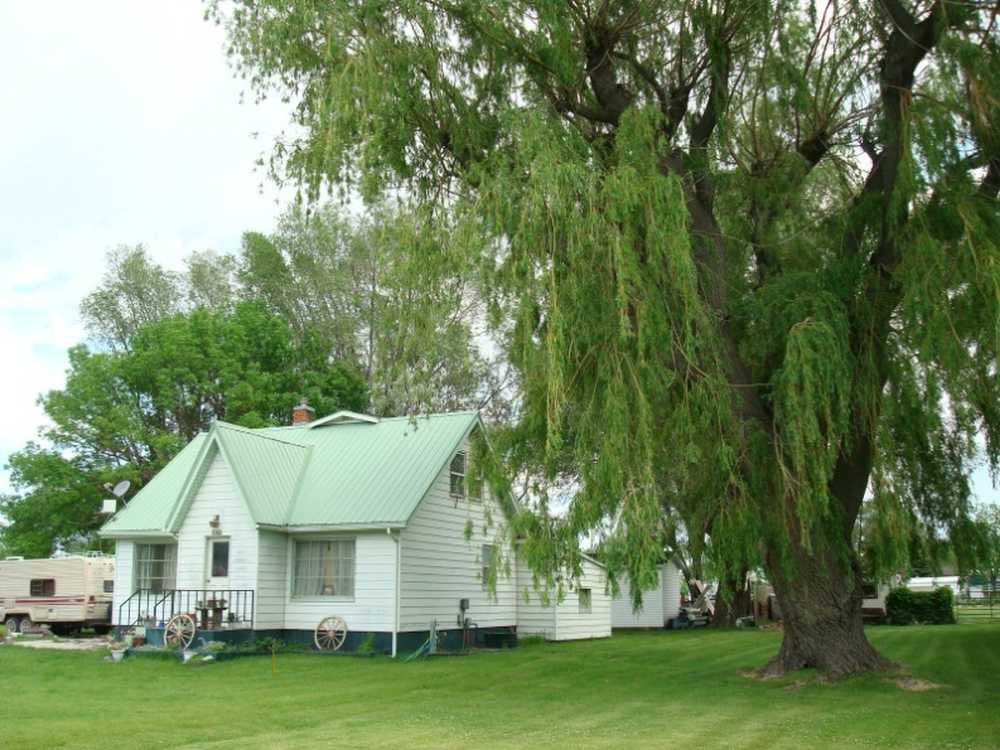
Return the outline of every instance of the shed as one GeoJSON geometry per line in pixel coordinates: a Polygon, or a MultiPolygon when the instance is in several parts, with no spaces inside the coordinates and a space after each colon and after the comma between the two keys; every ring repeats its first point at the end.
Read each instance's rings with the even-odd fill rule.
{"type": "Polygon", "coordinates": [[[546,640],[557,641],[610,637],[611,633],[611,599],[607,587],[607,574],[604,566],[589,556],[583,556],[581,577],[565,594],[562,600],[557,602],[554,590],[549,592],[544,603],[542,594],[535,589],[532,572],[522,560],[517,561],[517,619],[519,636],[543,636],[546,640]]]}
{"type": "Polygon", "coordinates": [[[621,581],[619,594],[611,601],[611,624],[613,628],[663,628],[679,615],[681,601],[680,572],[671,561],[658,566],[659,583],[656,587],[642,591],[642,608],[638,611],[633,610],[632,596],[628,581],[621,581]]]}

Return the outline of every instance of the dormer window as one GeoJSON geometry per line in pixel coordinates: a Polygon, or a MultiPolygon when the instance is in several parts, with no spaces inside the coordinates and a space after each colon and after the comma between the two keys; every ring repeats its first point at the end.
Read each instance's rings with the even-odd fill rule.
{"type": "Polygon", "coordinates": [[[452,497],[463,498],[466,496],[466,461],[467,457],[465,452],[457,452],[451,461],[450,466],[450,493],[452,497]]]}

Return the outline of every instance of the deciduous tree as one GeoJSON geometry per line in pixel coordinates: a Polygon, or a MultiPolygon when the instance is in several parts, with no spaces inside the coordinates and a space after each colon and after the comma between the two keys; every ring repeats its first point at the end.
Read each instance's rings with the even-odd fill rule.
{"type": "Polygon", "coordinates": [[[300,136],[278,144],[271,165],[276,177],[298,183],[316,200],[327,184],[358,187],[366,196],[403,188],[422,204],[457,217],[453,240],[481,270],[494,317],[522,379],[524,407],[515,453],[543,455],[551,476],[570,452],[580,488],[564,518],[528,518],[535,562],[552,567],[572,560],[578,534],[594,527],[615,530],[613,564],[643,585],[662,554],[663,504],[683,503],[708,477],[722,485],[704,510],[716,555],[733,569],[761,558],[781,600],[785,636],[770,673],[811,666],[842,674],[878,668],[887,662],[866,640],[861,621],[861,571],[849,538],[869,487],[888,534],[894,517],[911,510],[936,525],[958,525],[968,514],[967,464],[980,431],[994,469],[1000,459],[997,352],[1000,341],[1000,220],[1000,64],[995,5],[976,1],[890,0],[818,3],[735,0],[583,0],[491,3],[474,0],[245,0],[209,3],[209,13],[228,27],[232,55],[258,94],[289,97],[300,136]]]}

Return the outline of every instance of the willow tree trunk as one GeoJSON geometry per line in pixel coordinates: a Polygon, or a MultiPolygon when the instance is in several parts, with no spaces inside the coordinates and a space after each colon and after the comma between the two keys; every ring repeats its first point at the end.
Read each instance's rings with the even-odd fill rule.
{"type": "Polygon", "coordinates": [[[768,554],[768,571],[781,611],[784,635],[778,655],[762,670],[763,676],[779,676],[787,672],[809,667],[816,668],[834,677],[885,668],[892,664],[871,645],[864,632],[862,617],[862,576],[856,555],[832,549],[832,545],[819,541],[814,542],[811,554],[796,541],[791,541],[793,560],[785,563],[768,554]]]}

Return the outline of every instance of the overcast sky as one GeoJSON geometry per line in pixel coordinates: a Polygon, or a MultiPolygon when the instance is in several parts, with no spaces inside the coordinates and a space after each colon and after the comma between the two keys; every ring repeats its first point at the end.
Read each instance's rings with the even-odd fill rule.
{"type": "MultiPolygon", "coordinates": [[[[222,30],[202,20],[203,9],[197,0],[68,2],[0,2],[0,188],[0,464],[34,435],[44,416],[35,403],[38,393],[63,384],[67,348],[84,337],[78,313],[79,300],[99,282],[106,251],[119,244],[144,243],[157,261],[175,268],[194,249],[236,250],[245,229],[272,230],[278,211],[278,191],[255,172],[254,160],[288,121],[287,111],[278,103],[261,106],[239,103],[242,86],[227,66],[222,30]]],[[[6,488],[6,472],[0,478],[0,492],[6,488]]]]}
{"type": "MultiPolygon", "coordinates": [[[[34,402],[40,392],[63,385],[67,348],[85,337],[78,313],[79,300],[99,282],[106,251],[119,244],[144,243],[157,261],[174,268],[194,249],[236,250],[243,230],[270,231],[280,210],[278,191],[255,171],[254,161],[288,122],[287,110],[279,104],[240,104],[241,83],[233,78],[224,53],[223,31],[202,20],[202,8],[198,0],[149,0],[39,3],[0,0],[0,167],[0,465],[36,433],[45,416],[34,402]]],[[[979,499],[999,499],[982,470],[974,478],[979,499]]],[[[0,493],[7,488],[7,473],[0,473],[0,493]]]]}

